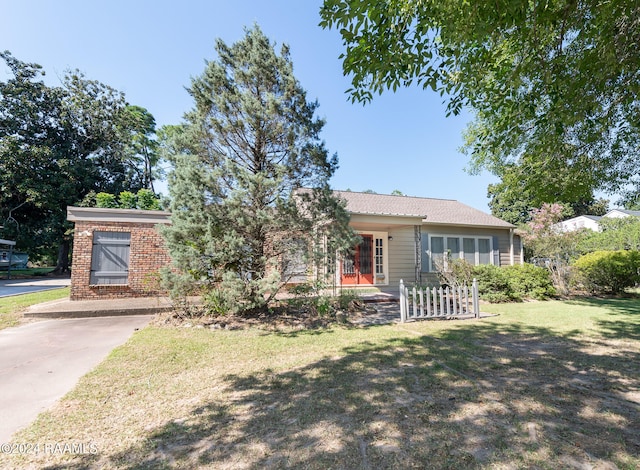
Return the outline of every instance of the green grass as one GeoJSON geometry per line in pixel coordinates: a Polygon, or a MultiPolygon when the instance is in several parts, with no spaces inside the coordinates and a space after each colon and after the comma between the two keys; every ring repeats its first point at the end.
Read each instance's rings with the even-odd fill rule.
{"type": "Polygon", "coordinates": [[[73,391],[14,438],[14,442],[52,442],[93,443],[96,454],[0,456],[0,466],[59,469],[104,468],[312,468],[569,468],[586,467],[631,469],[640,467],[638,433],[640,426],[640,299],[535,302],[482,307],[500,315],[482,320],[417,322],[364,328],[346,327],[301,331],[217,330],[150,326],[138,332],[91,373],[87,374],[73,391]]]}
{"type": "Polygon", "coordinates": [[[69,287],[50,290],[34,293],[0,298],[0,330],[9,327],[15,326],[19,324],[22,318],[22,311],[32,305],[53,300],[61,299],[69,296],[69,287]]]}

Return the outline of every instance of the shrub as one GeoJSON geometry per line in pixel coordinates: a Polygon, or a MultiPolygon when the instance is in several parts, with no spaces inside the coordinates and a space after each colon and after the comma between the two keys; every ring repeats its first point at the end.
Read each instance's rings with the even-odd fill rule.
{"type": "Polygon", "coordinates": [[[137,209],[137,199],[136,195],[129,191],[122,191],[118,196],[118,207],[124,209],[137,209]]]}
{"type": "Polygon", "coordinates": [[[527,263],[526,264],[509,266],[503,268],[507,273],[510,288],[515,294],[521,298],[533,298],[538,300],[542,300],[554,296],[556,293],[550,274],[549,270],[527,263]]]}
{"type": "Polygon", "coordinates": [[[336,300],[336,305],[337,309],[342,310],[349,310],[353,307],[354,303],[360,300],[359,294],[354,290],[341,290],[336,300]]]}
{"type": "Polygon", "coordinates": [[[440,262],[435,262],[441,285],[445,285],[453,287],[458,286],[470,285],[473,278],[473,272],[474,266],[462,258],[452,258],[450,254],[448,254],[446,260],[446,267],[444,260],[440,262]]]}
{"type": "Polygon", "coordinates": [[[634,286],[640,282],[640,252],[633,250],[626,251],[621,250],[617,251],[597,251],[583,255],[573,263],[574,270],[573,279],[574,284],[581,286],[592,293],[622,293],[626,288],[634,286]]]}
{"type": "Polygon", "coordinates": [[[104,192],[100,192],[95,195],[96,207],[101,208],[116,208],[118,204],[117,203],[116,196],[112,194],[104,192]]]}
{"type": "Polygon", "coordinates": [[[485,300],[492,302],[497,302],[518,301],[523,299],[515,294],[511,288],[506,270],[494,265],[480,265],[473,268],[473,276],[477,279],[480,296],[485,300]]]}
{"type": "Polygon", "coordinates": [[[501,267],[490,265],[482,265],[473,267],[473,276],[478,280],[478,287],[481,298],[490,302],[498,302],[521,301],[525,298],[533,298],[541,300],[551,297],[556,293],[548,270],[528,264],[501,267]]]}

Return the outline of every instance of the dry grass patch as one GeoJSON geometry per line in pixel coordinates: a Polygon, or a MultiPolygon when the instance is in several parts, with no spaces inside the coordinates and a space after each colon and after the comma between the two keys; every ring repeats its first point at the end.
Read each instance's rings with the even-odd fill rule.
{"type": "Polygon", "coordinates": [[[639,305],[582,305],[551,302],[546,307],[557,308],[557,316],[533,316],[538,304],[504,307],[500,316],[481,321],[424,322],[362,328],[337,327],[317,330],[268,332],[256,329],[226,331],[189,328],[146,328],[117,350],[54,408],[13,439],[17,442],[92,441],[99,451],[94,455],[1,456],[0,466],[58,469],[103,468],[206,468],[217,469],[308,468],[312,469],[481,468],[639,468],[640,456],[640,350],[639,305]],[[624,359],[617,351],[624,344],[624,359]]]}

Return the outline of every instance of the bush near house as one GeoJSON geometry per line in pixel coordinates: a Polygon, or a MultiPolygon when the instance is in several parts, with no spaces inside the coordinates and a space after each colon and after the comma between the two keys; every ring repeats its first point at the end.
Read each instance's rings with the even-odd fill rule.
{"type": "Polygon", "coordinates": [[[507,274],[509,281],[509,287],[518,299],[531,298],[539,300],[547,299],[556,295],[556,290],[553,284],[550,272],[545,268],[539,267],[529,263],[524,264],[509,266],[502,268],[507,274]]]}
{"type": "Polygon", "coordinates": [[[522,300],[515,294],[511,288],[507,272],[503,269],[497,266],[489,265],[481,265],[473,268],[473,277],[477,279],[478,283],[478,290],[482,299],[491,302],[506,302],[522,300]]]}
{"type": "Polygon", "coordinates": [[[604,293],[614,294],[621,293],[627,288],[637,285],[640,281],[640,251],[632,250],[619,250],[617,251],[597,251],[585,254],[576,260],[573,264],[574,271],[572,280],[574,285],[582,287],[591,293],[599,294],[604,293]]]}
{"type": "Polygon", "coordinates": [[[542,300],[556,295],[550,273],[547,269],[527,263],[519,265],[501,267],[493,265],[482,265],[474,266],[462,259],[448,259],[446,270],[441,269],[439,273],[442,285],[470,285],[473,278],[477,279],[480,296],[484,300],[495,303],[502,302],[521,301],[526,298],[542,300]]]}

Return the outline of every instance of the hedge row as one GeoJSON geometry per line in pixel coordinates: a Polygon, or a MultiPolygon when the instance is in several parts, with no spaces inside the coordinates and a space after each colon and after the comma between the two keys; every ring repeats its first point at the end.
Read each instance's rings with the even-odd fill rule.
{"type": "Polygon", "coordinates": [[[596,294],[609,293],[614,294],[621,293],[627,288],[635,286],[640,282],[640,252],[633,250],[621,250],[617,251],[596,251],[583,255],[574,262],[572,268],[572,282],[574,286],[581,287],[590,292],[596,294]]]}
{"type": "Polygon", "coordinates": [[[473,276],[478,280],[478,287],[481,298],[490,302],[500,302],[521,301],[527,298],[542,300],[554,296],[556,293],[548,269],[528,264],[501,267],[490,265],[480,265],[473,268],[473,276]]]}

